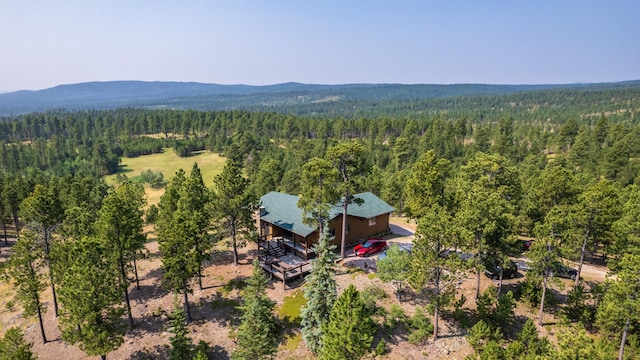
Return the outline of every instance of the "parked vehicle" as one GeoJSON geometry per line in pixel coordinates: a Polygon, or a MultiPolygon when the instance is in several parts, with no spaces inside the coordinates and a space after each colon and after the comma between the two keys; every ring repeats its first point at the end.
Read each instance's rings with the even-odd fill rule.
{"type": "Polygon", "coordinates": [[[533,240],[524,240],[522,243],[524,250],[527,251],[529,250],[533,242],[533,240]]]}
{"type": "Polygon", "coordinates": [[[578,274],[577,270],[559,262],[555,266],[555,271],[552,271],[550,275],[568,279],[575,280],[578,274]]]}
{"type": "Polygon", "coordinates": [[[354,251],[355,255],[365,257],[378,253],[387,249],[387,245],[386,240],[381,239],[377,239],[368,239],[362,243],[355,246],[354,251]]]}
{"type": "Polygon", "coordinates": [[[483,261],[484,267],[484,271],[485,275],[494,280],[500,279],[500,273],[502,270],[502,279],[510,278],[514,278],[516,276],[518,269],[517,265],[513,260],[508,260],[504,265],[504,270],[497,259],[486,259],[483,261]]]}
{"type": "MultiPolygon", "coordinates": [[[[405,244],[395,243],[390,246],[398,246],[402,252],[412,253],[411,252],[412,248],[412,244],[405,244]]],[[[385,250],[378,256],[378,260],[380,260],[386,258],[387,254],[387,250],[385,250]]]]}
{"type": "Polygon", "coordinates": [[[466,253],[459,250],[444,250],[438,255],[443,258],[447,258],[453,254],[459,258],[463,261],[467,261],[471,259],[476,255],[472,253],[466,253]]]}

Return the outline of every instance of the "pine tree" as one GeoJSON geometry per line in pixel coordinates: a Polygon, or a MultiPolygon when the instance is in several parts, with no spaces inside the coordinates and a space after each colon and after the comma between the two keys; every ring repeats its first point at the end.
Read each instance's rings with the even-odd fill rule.
{"type": "Polygon", "coordinates": [[[170,338],[171,347],[169,357],[170,360],[182,360],[191,358],[194,350],[191,339],[187,336],[188,332],[186,325],[186,320],[184,311],[180,307],[177,296],[174,296],[174,309],[169,318],[169,331],[172,335],[170,338]]]}
{"type": "Polygon", "coordinates": [[[628,334],[633,331],[633,324],[640,322],[640,255],[633,255],[629,254],[624,256],[620,262],[616,280],[610,282],[609,287],[597,311],[596,324],[600,328],[604,335],[615,337],[619,336],[620,340],[619,355],[618,360],[624,359],[624,351],[628,334]]]}
{"type": "Polygon", "coordinates": [[[338,176],[337,170],[333,168],[330,162],[321,158],[312,158],[302,167],[302,175],[300,179],[300,196],[297,206],[303,210],[303,221],[304,223],[318,228],[318,233],[323,234],[324,226],[329,216],[329,211],[333,205],[339,200],[340,195],[336,190],[334,185],[337,180],[338,176]]]}
{"type": "Polygon", "coordinates": [[[49,275],[52,292],[55,316],[58,316],[58,310],[57,297],[50,254],[53,246],[53,242],[51,236],[54,229],[63,219],[63,212],[62,205],[55,189],[51,186],[46,186],[38,184],[35,187],[31,195],[22,202],[21,207],[22,214],[25,219],[33,222],[42,235],[42,243],[44,250],[43,257],[49,269],[49,275]]]}
{"type": "Polygon", "coordinates": [[[62,310],[60,320],[60,325],[63,341],[73,344],[78,343],[80,348],[88,355],[93,356],[100,355],[104,360],[108,353],[116,349],[122,344],[125,330],[122,323],[122,317],[125,311],[121,304],[121,289],[113,284],[118,284],[119,272],[116,256],[111,245],[99,238],[85,237],[78,240],[61,244],[56,249],[55,258],[65,270],[61,278],[59,293],[62,310]]]}
{"type": "Polygon", "coordinates": [[[168,227],[162,231],[163,236],[158,238],[159,245],[162,256],[161,260],[164,271],[165,286],[176,292],[182,292],[184,299],[184,307],[187,323],[192,320],[189,306],[188,295],[192,290],[188,281],[197,275],[199,266],[197,254],[195,252],[195,244],[193,240],[198,235],[198,230],[191,217],[189,212],[179,209],[173,213],[169,222],[162,226],[168,227]]]}
{"type": "Polygon", "coordinates": [[[253,263],[253,271],[252,276],[248,279],[246,288],[243,295],[244,299],[244,303],[240,308],[243,312],[240,325],[237,332],[237,344],[238,346],[231,356],[232,359],[244,359],[248,360],[257,359],[270,359],[276,351],[278,342],[277,330],[273,311],[275,303],[266,296],[266,289],[268,282],[257,259],[253,263]]]}
{"type": "Polygon", "coordinates": [[[329,244],[328,228],[324,228],[323,234],[318,243],[314,248],[317,257],[311,260],[311,270],[309,274],[306,278],[306,284],[304,290],[304,296],[306,300],[306,305],[301,312],[301,316],[302,336],[307,346],[314,354],[318,354],[322,346],[321,341],[323,329],[326,325],[337,296],[335,277],[336,270],[335,263],[336,256],[334,252],[335,246],[329,244]]]}
{"type": "Polygon", "coordinates": [[[210,213],[208,207],[210,200],[210,193],[203,181],[200,169],[196,163],[194,163],[190,176],[186,179],[182,188],[179,194],[178,208],[182,211],[186,211],[191,213],[191,219],[197,230],[193,241],[195,254],[198,264],[198,269],[197,274],[199,287],[202,291],[202,267],[204,262],[210,258],[211,244],[209,240],[208,230],[210,221],[210,213]]]}
{"type": "Polygon", "coordinates": [[[368,310],[355,287],[351,284],[337,299],[331,312],[329,320],[323,332],[321,341],[322,345],[319,359],[346,359],[353,360],[362,358],[370,349],[376,329],[369,310],[368,310]]]}
{"type": "Polygon", "coordinates": [[[40,293],[45,289],[46,285],[43,276],[42,270],[45,264],[42,258],[42,249],[36,241],[36,234],[24,229],[22,235],[13,248],[13,253],[9,259],[8,273],[14,280],[14,284],[17,290],[17,298],[23,306],[24,310],[23,317],[29,317],[37,315],[38,319],[43,343],[47,342],[43,325],[42,314],[46,309],[40,298],[40,293]]]}
{"type": "Polygon", "coordinates": [[[242,176],[242,167],[236,162],[229,159],[225,165],[221,174],[214,179],[214,184],[212,196],[213,218],[220,223],[225,232],[231,239],[231,245],[233,250],[234,264],[238,266],[238,247],[242,247],[246,244],[246,240],[255,233],[255,222],[253,218],[253,211],[257,202],[254,195],[250,192],[249,185],[249,180],[242,176]]]}
{"type": "Polygon", "coordinates": [[[410,268],[409,280],[414,289],[421,290],[426,287],[431,289],[431,300],[434,310],[434,329],[433,338],[437,339],[439,327],[439,318],[441,309],[447,305],[446,300],[451,298],[451,295],[455,293],[456,271],[463,266],[459,257],[454,254],[444,258],[441,253],[446,250],[455,248],[457,239],[451,218],[447,212],[438,205],[434,206],[422,212],[422,216],[419,221],[412,251],[412,262],[410,268]]]}
{"type": "Polygon", "coordinates": [[[325,158],[333,164],[334,168],[338,170],[341,180],[336,189],[343,194],[342,207],[342,236],[340,250],[340,258],[345,259],[347,227],[347,219],[348,207],[350,203],[354,202],[358,203],[358,199],[354,199],[353,194],[357,191],[358,179],[364,179],[366,174],[370,169],[365,160],[364,154],[365,150],[364,145],[358,142],[352,141],[348,142],[344,142],[328,148],[325,158]]]}
{"type": "MultiPolygon", "coordinates": [[[[105,198],[103,204],[98,222],[98,236],[104,241],[112,244],[116,255],[120,276],[119,285],[124,294],[130,329],[134,327],[134,323],[131,308],[128,288],[131,282],[129,278],[130,262],[135,262],[137,253],[143,249],[146,239],[143,230],[143,224],[144,188],[140,185],[125,182],[105,198]]],[[[137,267],[133,266],[136,282],[138,285],[137,267]]]]}
{"type": "Polygon", "coordinates": [[[184,185],[186,181],[183,170],[179,168],[172,182],[161,197],[159,205],[159,213],[156,228],[158,232],[158,241],[162,257],[162,266],[164,270],[164,285],[175,292],[182,292],[184,299],[184,309],[187,322],[191,322],[191,317],[188,299],[188,295],[191,291],[189,280],[197,275],[199,267],[198,259],[195,249],[195,238],[200,234],[196,224],[193,220],[184,200],[180,201],[184,185]]]}
{"type": "MultiPolygon", "coordinates": [[[[480,295],[480,276],[484,266],[480,258],[487,255],[495,259],[503,259],[511,249],[511,243],[514,238],[515,225],[514,206],[520,196],[520,183],[514,168],[508,164],[508,160],[502,156],[493,154],[476,153],[475,158],[469,161],[467,165],[461,167],[457,177],[457,200],[460,208],[456,213],[456,221],[461,229],[463,237],[467,239],[466,248],[471,252],[478,254],[472,261],[474,267],[476,271],[476,288],[475,299],[480,295]]],[[[500,282],[503,280],[501,272],[500,282]]]]}
{"type": "Polygon", "coordinates": [[[6,331],[4,338],[0,338],[0,360],[34,360],[38,357],[31,352],[32,344],[25,341],[22,331],[18,328],[14,327],[6,331]]]}

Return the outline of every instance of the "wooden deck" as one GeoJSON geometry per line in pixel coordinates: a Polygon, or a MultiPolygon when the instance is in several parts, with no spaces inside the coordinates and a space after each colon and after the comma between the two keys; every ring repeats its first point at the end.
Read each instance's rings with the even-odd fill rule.
{"type": "Polygon", "coordinates": [[[286,289],[287,281],[304,277],[306,275],[311,271],[311,264],[306,260],[294,254],[281,253],[281,255],[277,256],[269,255],[276,253],[273,251],[274,246],[268,243],[259,244],[259,249],[265,251],[264,255],[259,257],[259,261],[262,268],[269,273],[271,279],[276,278],[282,281],[284,290],[286,289]]]}

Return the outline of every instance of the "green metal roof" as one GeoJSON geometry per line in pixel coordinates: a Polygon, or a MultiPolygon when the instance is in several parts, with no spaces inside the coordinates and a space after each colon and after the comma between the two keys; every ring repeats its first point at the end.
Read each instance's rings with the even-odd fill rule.
{"type": "MultiPolygon", "coordinates": [[[[317,229],[307,225],[302,222],[303,216],[303,211],[297,205],[299,197],[298,196],[275,192],[271,192],[261,197],[261,206],[265,208],[260,218],[265,221],[292,232],[305,237],[317,229]]],[[[362,204],[351,203],[348,208],[348,215],[363,218],[370,218],[393,212],[395,209],[379,198],[370,192],[358,194],[354,196],[363,200],[362,204]]],[[[342,214],[341,202],[330,209],[330,218],[332,219],[342,214]]]]}

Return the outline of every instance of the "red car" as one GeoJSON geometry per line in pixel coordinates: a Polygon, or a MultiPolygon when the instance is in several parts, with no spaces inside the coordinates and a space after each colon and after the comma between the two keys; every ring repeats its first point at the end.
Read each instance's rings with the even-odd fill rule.
{"type": "Polygon", "coordinates": [[[357,256],[361,256],[366,257],[379,252],[383,251],[387,249],[387,245],[386,240],[380,239],[368,239],[362,243],[355,246],[354,248],[354,252],[357,256]]]}

